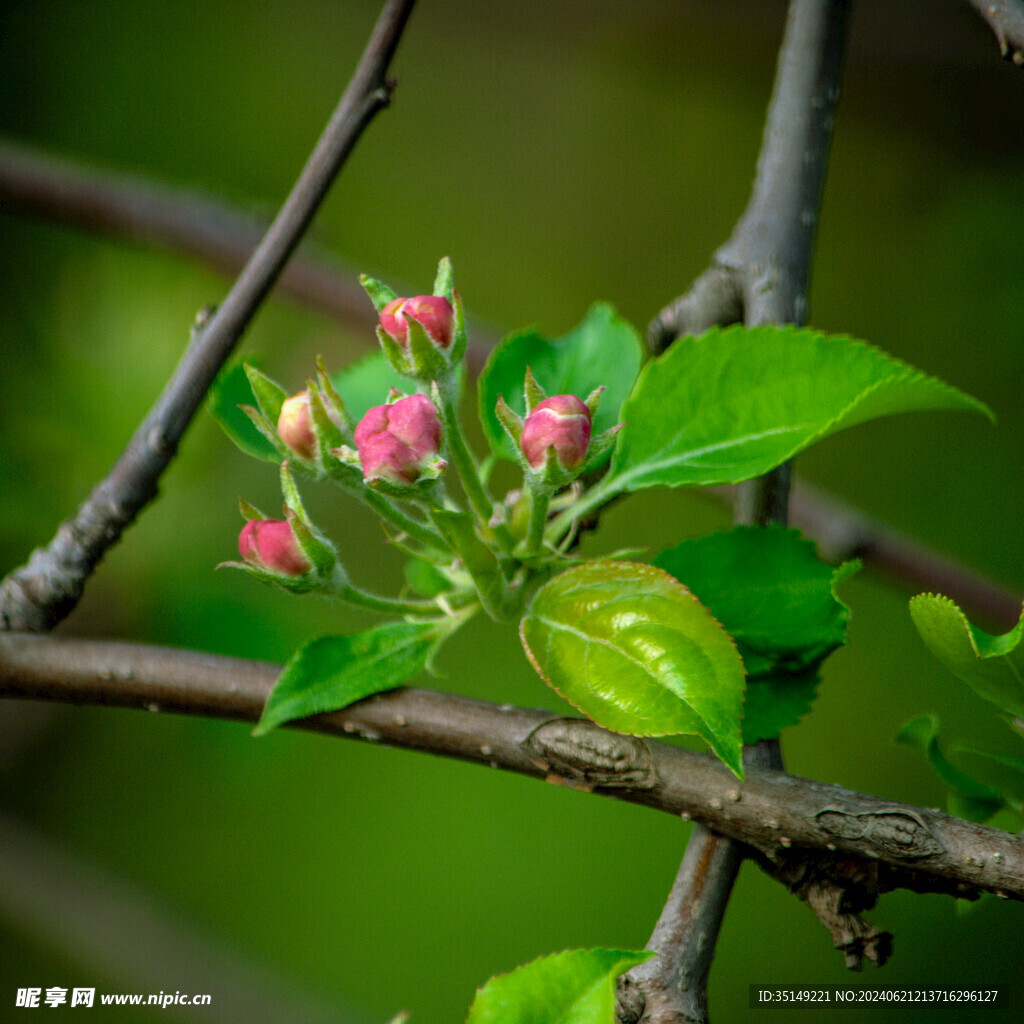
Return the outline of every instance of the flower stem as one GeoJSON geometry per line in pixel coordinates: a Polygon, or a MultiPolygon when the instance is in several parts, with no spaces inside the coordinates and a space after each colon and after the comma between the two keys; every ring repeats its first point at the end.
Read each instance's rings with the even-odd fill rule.
{"type": "Polygon", "coordinates": [[[523,558],[528,558],[540,553],[543,547],[545,530],[548,519],[548,511],[551,498],[551,492],[544,488],[530,488],[529,493],[530,506],[528,532],[523,546],[520,550],[523,558]]]}

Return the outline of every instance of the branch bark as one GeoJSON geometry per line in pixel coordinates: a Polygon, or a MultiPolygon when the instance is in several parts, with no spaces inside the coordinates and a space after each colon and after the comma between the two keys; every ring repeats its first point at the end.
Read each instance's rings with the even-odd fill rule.
{"type": "MultiPolygon", "coordinates": [[[[801,884],[810,850],[817,868],[848,883],[855,878],[865,907],[879,893],[898,888],[970,898],[985,890],[1024,901],[1024,838],[946,815],[751,765],[742,783],[716,758],[662,743],[610,733],[588,721],[414,688],[398,688],[335,712],[293,722],[293,727],[459,759],[654,808],[699,823],[752,848],[790,887],[801,884]]],[[[278,674],[279,666],[203,653],[124,643],[21,634],[0,635],[0,696],[180,713],[256,722],[278,674]]]]}
{"type": "Polygon", "coordinates": [[[1024,66],[1024,4],[1019,0],[970,0],[971,4],[989,25],[996,37],[1002,57],[1018,66],[1024,66]]]}
{"type": "Polygon", "coordinates": [[[0,629],[42,632],[52,628],[74,609],[95,566],[157,492],[158,480],[175,455],[179,442],[212,382],[272,286],[365,127],[389,101],[391,88],[384,77],[415,0],[387,0],[353,77],[285,203],[221,306],[208,318],[196,324],[193,337],[170,381],[114,466],[70,520],[63,523],[48,547],[35,550],[27,564],[9,575],[0,586],[0,629]]]}
{"type": "MultiPolygon", "coordinates": [[[[805,321],[813,244],[841,75],[847,13],[846,0],[791,0],[751,198],[733,233],[689,291],[659,314],[648,329],[651,347],[660,352],[678,336],[742,319],[748,325],[805,321]]],[[[745,851],[736,839],[699,825],[693,830],[680,871],[647,947],[659,955],[629,972],[620,984],[619,1018],[625,1024],[707,1024],[706,984],[718,933],[745,851]]],[[[787,522],[792,467],[788,463],[735,489],[734,523],[762,525],[787,522]]],[[[744,749],[744,761],[782,772],[781,744],[774,740],[744,749]]],[[[825,896],[812,906],[838,910],[844,899],[842,887],[826,877],[814,892],[825,896]]]]}

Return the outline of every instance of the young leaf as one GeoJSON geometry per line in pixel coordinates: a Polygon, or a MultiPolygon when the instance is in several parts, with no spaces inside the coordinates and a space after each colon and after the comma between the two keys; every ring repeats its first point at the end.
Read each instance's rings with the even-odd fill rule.
{"type": "Polygon", "coordinates": [[[385,404],[391,387],[405,391],[409,386],[409,382],[395,371],[382,351],[376,351],[356,361],[330,379],[341,398],[354,423],[358,423],[371,407],[385,404]]]}
{"type": "Polygon", "coordinates": [[[994,636],[986,633],[971,623],[961,609],[949,598],[931,594],[923,594],[910,599],[910,613],[920,635],[933,654],[954,674],[981,696],[1012,716],[1024,719],[1024,649],[1020,645],[1024,632],[1024,612],[1014,628],[1005,634],[994,636]]]}
{"type": "Polygon", "coordinates": [[[982,823],[990,818],[1004,806],[1005,801],[999,792],[967,775],[946,759],[938,743],[939,722],[936,715],[919,715],[905,724],[896,736],[896,741],[913,747],[925,755],[934,770],[951,788],[949,802],[950,812],[971,821],[982,823]]]}
{"type": "Polygon", "coordinates": [[[815,442],[849,426],[889,414],[919,410],[964,410],[993,415],[981,402],[863,342],[791,326],[732,326],[677,340],[661,357],[647,363],[621,413],[626,423],[613,456],[608,480],[600,486],[604,495],[656,486],[690,486],[738,482],[763,474],[815,442]]]}
{"type": "Polygon", "coordinates": [[[525,413],[524,384],[527,367],[548,395],[572,394],[585,399],[596,387],[607,386],[592,424],[595,435],[619,423],[619,410],[636,378],[641,361],[642,349],[638,333],[607,304],[596,304],[591,308],[583,322],[568,335],[555,341],[546,340],[533,329],[517,332],[505,338],[489,357],[479,383],[480,418],[488,441],[496,454],[509,461],[517,461],[512,445],[494,411],[500,395],[519,416],[525,413]]]}
{"type": "Polygon", "coordinates": [[[684,733],[700,735],[738,776],[742,775],[740,722],[742,717],[744,670],[734,643],[707,609],[683,586],[658,568],[629,562],[597,561],[575,566],[552,579],[536,593],[529,614],[522,620],[520,633],[527,655],[544,680],[595,722],[611,730],[640,736],[684,733]]]}
{"type": "Polygon", "coordinates": [[[745,743],[777,737],[781,729],[797,723],[811,707],[819,680],[817,670],[823,659],[845,641],[850,609],[836,597],[836,586],[859,568],[858,562],[848,562],[836,569],[819,560],[814,543],[802,537],[798,531],[777,527],[739,527],[732,530],[686,541],[656,556],[653,564],[674,576],[699,598],[737,643],[748,677],[743,733],[745,743]]]}
{"type": "Polygon", "coordinates": [[[244,365],[239,361],[219,373],[208,395],[208,409],[228,436],[240,450],[253,457],[272,462],[281,462],[281,456],[275,448],[254,425],[249,416],[244,413],[240,406],[254,404],[254,395],[244,365]]]}
{"type": "Polygon", "coordinates": [[[286,722],[315,714],[338,710],[367,696],[397,687],[424,669],[440,637],[437,623],[402,623],[387,624],[350,636],[324,637],[312,640],[299,648],[286,665],[269,697],[262,716],[254,731],[254,735],[261,735],[286,722]]]}
{"type": "Polygon", "coordinates": [[[621,974],[654,956],[653,952],[594,949],[568,951],[540,958],[510,972],[490,979],[477,993],[466,1024],[615,1024],[616,980],[621,974]]]}

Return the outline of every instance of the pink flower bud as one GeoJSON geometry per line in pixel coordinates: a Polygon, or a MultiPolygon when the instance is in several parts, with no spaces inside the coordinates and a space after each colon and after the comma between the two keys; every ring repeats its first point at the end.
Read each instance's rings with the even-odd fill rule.
{"type": "Polygon", "coordinates": [[[440,448],[442,429],[438,412],[432,402],[423,394],[415,394],[390,404],[371,408],[356,427],[354,437],[365,480],[386,479],[398,483],[413,484],[419,479],[427,462],[437,456],[440,448]]]}
{"type": "Polygon", "coordinates": [[[316,443],[312,425],[309,394],[304,390],[286,400],[282,405],[277,424],[278,435],[283,443],[303,459],[312,459],[316,450],[316,443]]]}
{"type": "Polygon", "coordinates": [[[544,468],[547,450],[553,447],[558,463],[563,469],[572,470],[579,468],[584,462],[591,437],[591,413],[585,403],[574,395],[558,395],[546,399],[537,404],[525,420],[520,440],[520,447],[529,465],[535,469],[544,468]]]}
{"type": "Polygon", "coordinates": [[[301,550],[290,525],[287,521],[266,520],[249,520],[241,531],[239,538],[239,551],[244,561],[250,565],[291,577],[302,576],[313,568],[301,550]]]}
{"type": "Polygon", "coordinates": [[[453,332],[453,307],[445,297],[428,295],[411,298],[396,298],[386,305],[379,315],[380,327],[403,348],[408,348],[408,334],[407,317],[416,320],[423,328],[431,342],[439,349],[446,349],[451,345],[453,332]]]}

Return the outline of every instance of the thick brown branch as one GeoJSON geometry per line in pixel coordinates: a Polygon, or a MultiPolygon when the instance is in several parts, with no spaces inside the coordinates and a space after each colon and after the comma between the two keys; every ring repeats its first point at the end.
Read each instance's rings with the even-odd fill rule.
{"type": "Polygon", "coordinates": [[[0,629],[42,631],[52,628],[74,608],[94,567],[156,493],[159,478],[176,453],[179,442],[216,375],[261,304],[308,225],[349,153],[373,116],[389,102],[390,90],[384,76],[415,0],[388,0],[347,89],[281,210],[219,309],[194,331],[193,338],[167,386],[105,479],[100,482],[73,518],[62,524],[49,547],[35,550],[27,565],[15,571],[0,586],[0,629]]]}
{"type": "MultiPolygon", "coordinates": [[[[296,722],[296,727],[461,759],[640,804],[696,821],[761,851],[767,861],[798,872],[812,850],[817,864],[833,864],[843,878],[855,864],[863,875],[865,890],[886,891],[896,888],[970,896],[984,889],[1024,901],[1024,838],[941,814],[758,767],[749,767],[742,783],[716,758],[667,745],[609,733],[590,722],[414,688],[402,688],[362,701],[345,710],[296,722]]],[[[193,652],[111,642],[8,634],[0,636],[0,696],[167,711],[256,722],[280,669],[272,665],[193,652]]]]}
{"type": "Polygon", "coordinates": [[[985,20],[995,34],[1003,59],[1011,61],[1018,66],[1024,66],[1024,4],[1019,0],[970,0],[971,4],[985,20]]]}

